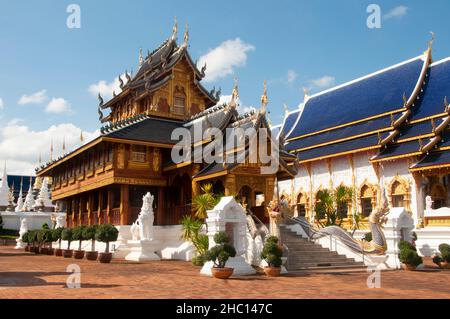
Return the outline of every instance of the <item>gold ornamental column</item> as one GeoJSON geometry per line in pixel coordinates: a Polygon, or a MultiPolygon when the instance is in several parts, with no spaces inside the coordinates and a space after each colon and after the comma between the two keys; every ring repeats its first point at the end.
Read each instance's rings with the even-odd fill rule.
{"type": "Polygon", "coordinates": [[[129,223],[130,218],[129,199],[129,185],[125,184],[122,184],[120,190],[120,224],[123,225],[128,225],[129,223]]]}

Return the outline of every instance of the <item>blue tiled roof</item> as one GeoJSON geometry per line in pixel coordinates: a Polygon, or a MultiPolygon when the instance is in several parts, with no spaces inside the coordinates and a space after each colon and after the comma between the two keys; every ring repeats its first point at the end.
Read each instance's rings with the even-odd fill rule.
{"type": "Polygon", "coordinates": [[[300,161],[304,161],[316,158],[327,157],[331,155],[350,151],[375,146],[378,144],[378,136],[376,135],[372,135],[339,143],[336,143],[325,146],[304,151],[298,153],[297,155],[300,161]]]}
{"type": "Polygon", "coordinates": [[[395,157],[404,155],[412,153],[418,152],[420,148],[420,143],[416,140],[413,141],[395,144],[393,144],[388,147],[382,151],[373,158],[374,160],[378,160],[391,157],[395,157]]]}
{"type": "Polygon", "coordinates": [[[427,117],[444,112],[444,97],[447,96],[450,102],[450,60],[445,61],[443,62],[434,64],[430,68],[426,86],[424,87],[424,91],[419,105],[415,110],[414,114],[411,116],[410,120],[415,120],[427,117]]]}
{"type": "MultiPolygon", "coordinates": [[[[308,147],[321,144],[323,143],[351,137],[354,136],[390,127],[391,123],[391,120],[390,115],[364,122],[334,130],[325,132],[299,139],[288,142],[287,145],[289,149],[294,150],[308,147]]],[[[401,115],[395,115],[394,120],[398,118],[401,115]]]]}
{"type": "Polygon", "coordinates": [[[295,110],[297,111],[290,112],[286,118],[282,126],[281,132],[287,137],[288,133],[290,132],[294,125],[300,113],[300,110],[295,110]]]}
{"type": "Polygon", "coordinates": [[[421,72],[425,62],[421,56],[368,77],[340,87],[325,92],[312,97],[306,102],[301,119],[293,130],[290,138],[300,136],[362,119],[402,108],[403,104],[403,94],[409,97],[414,90],[420,77],[421,72]]]}
{"type": "Polygon", "coordinates": [[[441,152],[435,152],[428,155],[423,158],[422,160],[415,164],[410,167],[412,169],[424,168],[437,165],[443,165],[450,164],[450,151],[443,151],[441,152]]]}

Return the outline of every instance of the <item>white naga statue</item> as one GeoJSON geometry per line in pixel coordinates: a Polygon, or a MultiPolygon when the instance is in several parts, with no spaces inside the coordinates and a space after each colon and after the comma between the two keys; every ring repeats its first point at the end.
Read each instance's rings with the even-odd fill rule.
{"type": "Polygon", "coordinates": [[[28,223],[27,218],[21,218],[21,223],[20,227],[19,234],[20,235],[18,239],[16,239],[17,244],[15,248],[17,249],[24,248],[24,244],[22,240],[23,236],[27,231],[28,233],[28,223]]]}
{"type": "Polygon", "coordinates": [[[133,224],[130,229],[134,240],[148,241],[153,239],[153,228],[154,218],[153,205],[154,197],[149,191],[143,198],[143,205],[137,219],[133,224]]]}
{"type": "Polygon", "coordinates": [[[433,204],[434,201],[433,201],[431,196],[427,195],[429,196],[426,196],[425,200],[425,204],[426,206],[425,210],[432,210],[433,204]]]}

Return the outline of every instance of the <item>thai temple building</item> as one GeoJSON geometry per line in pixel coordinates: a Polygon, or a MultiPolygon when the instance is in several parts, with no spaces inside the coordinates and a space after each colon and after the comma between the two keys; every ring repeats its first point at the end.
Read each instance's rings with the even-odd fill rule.
{"type": "Polygon", "coordinates": [[[214,193],[229,195],[239,194],[245,203],[262,219],[266,218],[263,198],[267,201],[272,200],[277,176],[293,178],[296,173],[294,164],[296,156],[282,151],[278,169],[270,174],[260,175],[261,163],[253,163],[246,160],[250,153],[247,139],[242,149],[230,148],[226,150],[227,154],[243,154],[244,161],[223,163],[202,161],[202,149],[214,148],[213,137],[205,138],[203,133],[210,128],[217,128],[221,131],[233,131],[239,128],[254,128],[257,136],[261,128],[270,128],[266,118],[267,93],[265,89],[261,101],[261,110],[242,115],[238,114],[238,86],[235,82],[231,103],[219,105],[220,91],[208,90],[200,83],[205,75],[206,65],[199,70],[188,52],[188,29],[184,34],[183,43],[177,44],[178,27],[175,23],[172,34],[155,50],[144,56],[140,53],[138,71],[133,75],[126,72],[125,79],[120,79],[122,91],[106,102],[99,96],[99,121],[104,124],[99,137],[63,156],[37,168],[37,177],[52,177],[52,199],[66,209],[68,226],[109,223],[116,225],[131,225],[137,218],[142,205],[142,197],[148,192],[154,195],[155,226],[178,225],[183,216],[191,213],[192,197],[201,192],[201,186],[206,183],[212,184],[214,193]],[[180,162],[172,162],[172,151],[180,140],[178,136],[173,139],[172,134],[178,127],[192,133],[189,143],[193,153],[180,162]],[[195,129],[200,127],[200,135],[196,134],[195,129]]]}
{"type": "Polygon", "coordinates": [[[278,184],[279,192],[287,197],[297,216],[304,216],[312,223],[316,222],[315,210],[318,194],[325,190],[333,191],[340,186],[345,186],[353,190],[351,200],[337,208],[343,226],[351,230],[360,219],[360,228],[367,228],[368,216],[379,204],[382,191],[386,191],[390,207],[402,207],[413,217],[419,239],[424,236],[435,236],[436,243],[448,241],[450,234],[450,134],[448,127],[450,120],[450,109],[448,99],[450,95],[450,58],[432,61],[432,39],[428,48],[422,55],[341,85],[310,96],[306,94],[298,110],[286,114],[284,123],[274,130],[288,152],[298,157],[298,172],[295,178],[280,180],[278,184]]]}

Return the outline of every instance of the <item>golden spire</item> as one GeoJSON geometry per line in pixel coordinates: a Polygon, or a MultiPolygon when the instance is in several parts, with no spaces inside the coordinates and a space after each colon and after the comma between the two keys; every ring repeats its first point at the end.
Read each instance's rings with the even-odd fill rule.
{"type": "Polygon", "coordinates": [[[431,52],[435,38],[435,33],[431,31],[430,30],[431,38],[428,42],[428,50],[430,50],[431,52]]]}
{"type": "Polygon", "coordinates": [[[178,28],[178,24],[176,16],[174,18],[174,24],[172,32],[172,39],[175,40],[177,36],[178,28]]]}
{"type": "Polygon", "coordinates": [[[80,142],[83,143],[84,141],[83,131],[81,129],[80,136],[80,142]]]}
{"type": "Polygon", "coordinates": [[[238,80],[236,76],[234,79],[234,86],[232,92],[232,96],[230,104],[231,107],[235,108],[237,105],[237,99],[239,98],[238,85],[238,80]]]}
{"type": "Polygon", "coordinates": [[[62,150],[62,154],[63,156],[66,152],[65,135],[63,138],[62,150]]]}
{"type": "Polygon", "coordinates": [[[309,95],[309,89],[305,87],[301,88],[303,89],[304,97],[305,100],[309,95]]]}
{"type": "Polygon", "coordinates": [[[285,104],[283,106],[284,110],[284,114],[286,118],[289,112],[288,106],[285,104]]]}
{"type": "Polygon", "coordinates": [[[189,35],[188,25],[186,22],[186,27],[184,35],[184,45],[186,46],[188,45],[189,35]]]}
{"type": "Polygon", "coordinates": [[[266,111],[266,107],[268,103],[267,90],[267,82],[265,79],[264,84],[264,91],[262,96],[261,97],[261,111],[264,115],[266,111]]]}
{"type": "Polygon", "coordinates": [[[39,167],[41,165],[42,161],[42,157],[41,153],[39,153],[39,158],[38,159],[39,167]]]}
{"type": "Polygon", "coordinates": [[[142,50],[142,48],[140,48],[139,51],[139,66],[143,66],[142,65],[144,61],[142,50]]]}
{"type": "Polygon", "coordinates": [[[53,160],[53,138],[51,139],[50,154],[50,161],[53,160]]]}

